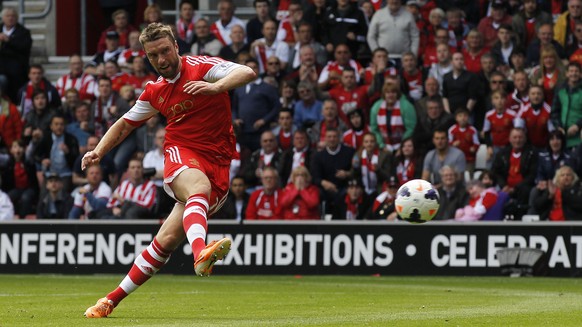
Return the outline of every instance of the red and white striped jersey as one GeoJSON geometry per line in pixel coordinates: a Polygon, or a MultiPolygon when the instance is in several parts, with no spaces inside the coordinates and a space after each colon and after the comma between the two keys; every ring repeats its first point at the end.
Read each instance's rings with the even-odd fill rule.
{"type": "Polygon", "coordinates": [[[278,206],[279,202],[278,195],[278,190],[275,190],[271,195],[265,194],[264,190],[260,189],[253,192],[250,197],[248,203],[245,219],[254,220],[265,220],[278,219],[279,210],[278,206]]]}
{"type": "Polygon", "coordinates": [[[291,22],[289,18],[288,17],[283,19],[280,21],[278,29],[276,36],[276,39],[279,41],[289,43],[294,43],[295,41],[295,29],[291,22]]]}
{"type": "Polygon", "coordinates": [[[231,21],[224,27],[220,19],[213,23],[210,28],[211,31],[220,42],[225,46],[229,45],[233,42],[230,37],[232,27],[236,25],[240,26],[246,30],[246,25],[243,21],[236,17],[232,17],[231,21]]]}
{"type": "Polygon", "coordinates": [[[268,58],[272,56],[276,56],[279,60],[283,62],[287,62],[289,58],[289,49],[288,45],[284,42],[277,40],[274,41],[271,46],[266,45],[265,37],[257,40],[265,45],[260,45],[255,48],[255,55],[259,65],[260,74],[266,72],[268,58]]]}
{"type": "Polygon", "coordinates": [[[506,105],[509,109],[514,110],[516,113],[520,111],[522,107],[528,104],[529,104],[529,98],[527,95],[523,97],[520,97],[517,90],[514,90],[511,94],[507,96],[506,105]]]}
{"type": "Polygon", "coordinates": [[[130,65],[129,62],[133,57],[140,57],[145,58],[146,56],[145,50],[141,49],[137,51],[130,49],[126,49],[121,52],[121,53],[118,58],[117,62],[119,66],[123,67],[127,65],[130,65]]]}
{"type": "Polygon", "coordinates": [[[73,77],[69,74],[64,75],[57,80],[56,87],[57,90],[62,99],[64,100],[65,93],[67,89],[74,88],[79,91],[80,99],[83,100],[90,100],[92,101],[95,97],[94,91],[95,87],[95,80],[93,76],[88,74],[83,73],[82,75],[77,77],[73,77]]]}
{"type": "MultiPolygon", "coordinates": [[[[120,195],[125,201],[129,201],[146,208],[152,208],[155,203],[157,190],[155,183],[150,180],[145,180],[142,184],[136,185],[132,184],[130,180],[125,180],[115,189],[114,194],[120,195]]],[[[117,198],[111,197],[107,205],[108,208],[112,208],[118,206],[122,204],[117,198]]]]}
{"type": "MultiPolygon", "coordinates": [[[[331,71],[336,71],[340,76],[344,68],[336,61],[330,61],[322,70],[319,76],[318,83],[322,83],[329,79],[329,75],[331,71]]],[[[349,64],[356,72],[356,82],[359,83],[360,81],[360,74],[362,73],[363,69],[360,63],[350,58],[349,64]]],[[[335,85],[331,85],[332,87],[335,85]]]]}
{"type": "Polygon", "coordinates": [[[159,77],[156,82],[148,83],[136,103],[123,117],[130,124],[137,126],[141,125],[152,116],[159,112],[167,118],[166,136],[164,148],[167,149],[173,146],[185,147],[219,165],[229,165],[235,151],[235,139],[232,126],[230,100],[228,92],[212,95],[193,95],[183,92],[184,84],[189,81],[202,80],[209,82],[214,82],[224,77],[241,66],[215,57],[199,56],[184,56],[180,73],[171,80],[159,77]]]}

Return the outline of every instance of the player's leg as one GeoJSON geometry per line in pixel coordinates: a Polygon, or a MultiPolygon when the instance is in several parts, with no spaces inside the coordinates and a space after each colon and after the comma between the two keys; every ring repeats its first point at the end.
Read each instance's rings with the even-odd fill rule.
{"type": "Polygon", "coordinates": [[[184,210],[184,205],[177,202],[172,211],[148,247],[136,258],[132,267],[129,272],[116,289],[111,292],[104,298],[98,300],[97,304],[87,309],[84,315],[89,318],[99,318],[108,316],[117,304],[153,276],[168,260],[171,253],[182,243],[185,238],[185,234],[182,225],[182,218],[184,210]]]}
{"type": "Polygon", "coordinates": [[[207,176],[200,169],[190,168],[179,173],[172,182],[171,187],[174,194],[177,199],[186,203],[183,218],[183,227],[189,242],[191,244],[195,263],[195,273],[200,276],[208,276],[211,272],[215,262],[224,258],[230,249],[231,241],[226,238],[210,243],[207,247],[205,242],[207,231],[207,217],[209,209],[209,199],[212,190],[211,183],[207,176]]]}

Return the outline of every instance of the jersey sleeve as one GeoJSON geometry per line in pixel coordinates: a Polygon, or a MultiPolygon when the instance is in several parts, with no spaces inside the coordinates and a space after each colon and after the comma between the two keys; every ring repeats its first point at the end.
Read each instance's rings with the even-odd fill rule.
{"type": "Polygon", "coordinates": [[[227,76],[233,71],[238,68],[242,66],[242,65],[232,62],[224,60],[218,57],[200,56],[187,56],[185,62],[192,67],[196,67],[199,71],[199,75],[197,76],[202,76],[205,81],[213,83],[227,76]]]}

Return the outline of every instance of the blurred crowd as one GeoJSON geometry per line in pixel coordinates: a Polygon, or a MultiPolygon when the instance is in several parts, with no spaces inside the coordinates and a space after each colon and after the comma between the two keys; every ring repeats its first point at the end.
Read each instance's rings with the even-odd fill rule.
{"type": "MultiPolygon", "coordinates": [[[[254,0],[255,16],[247,21],[238,19],[233,1],[218,0],[216,21],[200,16],[191,1],[180,1],[178,21],[172,22],[180,55],[217,56],[252,67],[260,78],[231,92],[232,116],[240,158],[231,162],[231,191],[216,219],[353,219],[398,220],[393,203],[399,186],[417,177],[431,182],[440,194],[440,209],[435,219],[466,221],[511,219],[582,220],[582,81],[582,0],[408,0],[333,1],[325,0],[254,0]]],[[[85,152],[93,150],[108,128],[135,104],[146,84],[157,79],[139,42],[140,30],[149,23],[165,21],[159,6],[154,2],[145,9],[142,26],[131,26],[129,17],[137,14],[120,7],[111,13],[112,25],[102,32],[97,53],[86,63],[80,55],[69,56],[69,71],[54,84],[45,78],[43,65],[28,65],[32,40],[29,30],[19,24],[16,9],[5,7],[2,11],[2,30],[0,34],[0,169],[1,175],[0,218],[129,219],[164,218],[175,203],[163,190],[165,119],[161,115],[150,118],[97,165],[82,171],[80,161],[85,152]]]]}

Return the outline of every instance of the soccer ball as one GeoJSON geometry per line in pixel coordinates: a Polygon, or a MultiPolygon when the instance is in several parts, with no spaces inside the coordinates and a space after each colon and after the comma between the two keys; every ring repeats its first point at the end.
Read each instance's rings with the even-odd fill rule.
{"type": "Polygon", "coordinates": [[[395,202],[395,209],[400,218],[412,223],[423,223],[432,219],[436,214],[439,208],[439,196],[438,191],[434,188],[432,184],[427,181],[419,179],[415,179],[407,182],[400,187],[397,192],[395,202]]]}

